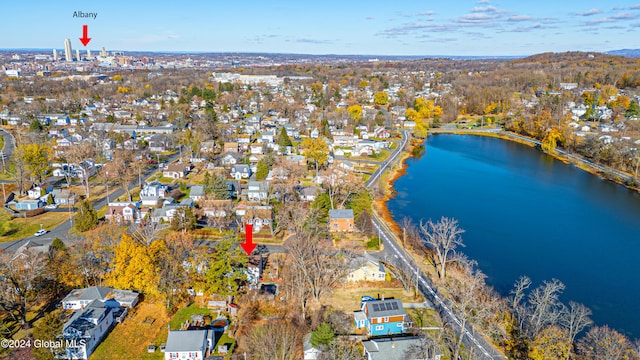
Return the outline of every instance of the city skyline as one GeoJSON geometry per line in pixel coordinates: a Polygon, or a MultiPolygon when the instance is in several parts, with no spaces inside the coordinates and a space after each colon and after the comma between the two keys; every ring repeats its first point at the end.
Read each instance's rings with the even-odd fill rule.
{"type": "MultiPolygon", "coordinates": [[[[353,3],[330,0],[314,6],[288,1],[274,3],[253,1],[219,4],[189,0],[161,5],[145,1],[133,3],[116,0],[111,2],[90,4],[78,0],[61,4],[36,0],[30,2],[29,31],[14,32],[0,44],[3,49],[24,48],[52,49],[60,47],[60,39],[70,38],[73,48],[82,50],[106,48],[128,51],[185,52],[235,52],[419,56],[424,55],[483,56],[519,56],[545,52],[584,51],[607,51],[628,48],[640,48],[638,37],[640,30],[640,2],[620,1],[609,3],[570,0],[562,2],[543,0],[535,3],[487,0],[424,3],[413,1],[353,3]],[[88,25],[91,42],[86,48],[79,41],[84,23],[88,25]],[[94,17],[84,18],[72,17],[76,11],[98,14],[94,17]]],[[[25,20],[9,16],[1,26],[7,31],[25,26],[25,20]]],[[[4,4],[8,13],[20,13],[23,4],[13,3],[4,4]]]]}

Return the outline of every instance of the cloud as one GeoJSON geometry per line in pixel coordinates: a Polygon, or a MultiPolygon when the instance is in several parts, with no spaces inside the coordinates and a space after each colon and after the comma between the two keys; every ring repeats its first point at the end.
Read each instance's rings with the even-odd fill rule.
{"type": "Polygon", "coordinates": [[[616,22],[621,21],[631,20],[639,18],[640,16],[639,14],[633,14],[628,12],[626,13],[621,13],[608,17],[596,19],[585,22],[584,25],[589,26],[597,25],[607,23],[612,23],[616,22]]]}
{"type": "Polygon", "coordinates": [[[479,0],[475,3],[480,4],[489,4],[490,2],[490,0],[479,0]]]}
{"type": "Polygon", "coordinates": [[[368,16],[364,19],[368,20],[372,20],[375,18],[372,16],[368,16]]]}
{"type": "Polygon", "coordinates": [[[594,8],[583,12],[576,12],[573,14],[580,16],[591,16],[602,13],[603,11],[599,9],[594,8]]]}
{"type": "Polygon", "coordinates": [[[435,12],[435,11],[430,10],[428,11],[421,12],[416,14],[416,16],[429,16],[437,14],[435,12]]]}
{"type": "Polygon", "coordinates": [[[635,4],[637,5],[633,5],[629,7],[629,9],[636,10],[640,9],[640,4],[635,4]]]}
{"type": "Polygon", "coordinates": [[[518,22],[531,21],[534,19],[530,16],[522,15],[513,15],[508,18],[507,19],[508,22],[518,22]]]}
{"type": "Polygon", "coordinates": [[[471,11],[471,12],[476,13],[497,13],[500,11],[495,7],[490,5],[486,7],[473,7],[471,11]]]}
{"type": "Polygon", "coordinates": [[[460,23],[473,24],[482,24],[486,23],[491,22],[497,18],[498,17],[494,14],[482,13],[475,13],[471,14],[468,14],[461,17],[456,20],[456,21],[460,23]]]}
{"type": "Polygon", "coordinates": [[[317,44],[330,44],[333,42],[326,40],[315,39],[307,38],[297,38],[292,41],[298,43],[317,44]]]}
{"type": "Polygon", "coordinates": [[[543,29],[545,28],[541,23],[537,23],[532,25],[523,27],[518,27],[511,30],[513,32],[529,32],[535,30],[543,29]]]}

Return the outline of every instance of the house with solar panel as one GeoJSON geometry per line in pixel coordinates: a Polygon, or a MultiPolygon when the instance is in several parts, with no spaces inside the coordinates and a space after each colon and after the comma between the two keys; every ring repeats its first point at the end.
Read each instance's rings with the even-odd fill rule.
{"type": "Polygon", "coordinates": [[[361,310],[354,312],[354,323],[357,329],[366,329],[370,336],[381,336],[401,334],[405,333],[410,326],[411,320],[405,311],[401,300],[397,299],[383,299],[379,300],[373,299],[374,300],[362,301],[361,310]]]}

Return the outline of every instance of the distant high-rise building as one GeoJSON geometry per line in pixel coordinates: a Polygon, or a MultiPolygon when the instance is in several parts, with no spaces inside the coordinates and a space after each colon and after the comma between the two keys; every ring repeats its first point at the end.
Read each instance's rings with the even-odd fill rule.
{"type": "Polygon", "coordinates": [[[89,49],[87,49],[87,60],[91,60],[91,50],[89,49]]]}
{"type": "Polygon", "coordinates": [[[72,54],[72,50],[71,43],[70,39],[66,38],[64,43],[65,53],[65,60],[69,62],[69,61],[73,61],[72,54]]]}
{"type": "Polygon", "coordinates": [[[109,56],[108,55],[106,50],[103,46],[101,50],[100,56],[105,57],[109,56]]]}
{"type": "Polygon", "coordinates": [[[76,61],[81,61],[80,50],[78,49],[76,49],[76,61]]]}
{"type": "Polygon", "coordinates": [[[55,49],[53,49],[53,61],[57,61],[58,60],[57,55],[57,50],[55,49]]]}

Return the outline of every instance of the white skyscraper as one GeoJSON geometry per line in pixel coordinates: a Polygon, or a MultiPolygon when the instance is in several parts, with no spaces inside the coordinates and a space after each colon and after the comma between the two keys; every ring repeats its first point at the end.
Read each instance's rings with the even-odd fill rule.
{"type": "Polygon", "coordinates": [[[81,61],[80,50],[78,49],[76,49],[76,61],[81,61]]]}
{"type": "Polygon", "coordinates": [[[58,60],[57,55],[57,50],[55,49],[53,49],[53,60],[56,61],[58,60]]]}
{"type": "Polygon", "coordinates": [[[70,39],[66,38],[64,43],[65,53],[65,60],[69,62],[72,61],[73,61],[72,52],[71,42],[70,39]]]}
{"type": "Polygon", "coordinates": [[[87,55],[87,60],[91,60],[91,50],[87,49],[87,53],[86,57],[87,55]]]}

